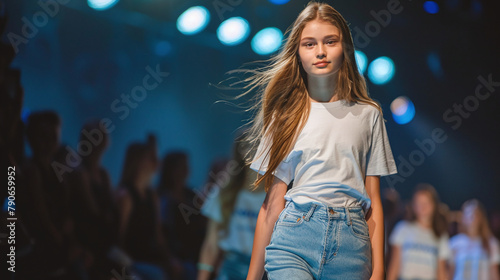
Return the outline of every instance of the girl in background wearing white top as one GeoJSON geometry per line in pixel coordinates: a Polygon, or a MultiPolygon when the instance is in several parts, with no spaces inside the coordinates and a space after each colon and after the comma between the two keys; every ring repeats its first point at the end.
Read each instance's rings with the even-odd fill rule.
{"type": "Polygon", "coordinates": [[[248,92],[259,89],[256,118],[248,138],[259,147],[250,167],[263,175],[255,183],[264,182],[267,194],[258,216],[250,266],[247,279],[260,280],[265,269],[270,280],[295,279],[384,279],[384,231],[383,214],[380,196],[380,176],[397,173],[390,147],[380,106],[368,96],[365,79],[359,74],[354,54],[354,46],[348,25],[342,16],[328,4],[311,2],[299,15],[291,28],[287,40],[279,54],[272,58],[270,65],[259,70],[249,71],[254,75],[246,80],[248,92]],[[293,179],[293,187],[287,191],[287,186],[293,179]]]}
{"type": "Polygon", "coordinates": [[[202,214],[209,218],[205,239],[201,249],[198,265],[198,280],[208,280],[215,276],[217,280],[236,280],[245,279],[249,266],[257,216],[265,196],[263,185],[262,183],[257,190],[252,192],[250,188],[256,179],[256,173],[248,168],[243,157],[249,149],[249,144],[243,141],[241,136],[235,140],[233,152],[233,159],[226,164],[224,170],[231,176],[226,186],[218,186],[217,190],[209,195],[201,210],[202,214]],[[217,269],[218,259],[222,254],[222,265],[217,269]]]}
{"type": "Polygon", "coordinates": [[[438,195],[435,189],[429,184],[418,184],[414,193],[410,210],[410,214],[409,221],[402,221],[397,224],[391,234],[389,241],[391,248],[391,260],[389,264],[388,280],[405,279],[448,279],[447,272],[446,262],[449,256],[447,225],[446,219],[440,212],[440,204],[438,195]]]}
{"type": "Polygon", "coordinates": [[[465,202],[462,207],[462,233],[454,236],[450,240],[450,248],[453,256],[450,259],[450,265],[453,279],[458,280],[472,279],[477,280],[499,280],[499,273],[500,253],[498,240],[492,235],[489,227],[486,212],[482,204],[477,200],[473,199],[465,202]]]}

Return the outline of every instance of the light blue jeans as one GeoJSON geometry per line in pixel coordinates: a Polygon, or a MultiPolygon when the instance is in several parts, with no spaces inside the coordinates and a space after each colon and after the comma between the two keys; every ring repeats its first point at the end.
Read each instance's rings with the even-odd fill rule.
{"type": "Polygon", "coordinates": [[[265,268],[269,280],[282,280],[335,279],[362,280],[370,278],[372,270],[371,247],[368,228],[362,207],[346,208],[339,208],[310,203],[306,204],[298,204],[292,201],[288,201],[275,224],[270,243],[265,249],[265,268]]]}

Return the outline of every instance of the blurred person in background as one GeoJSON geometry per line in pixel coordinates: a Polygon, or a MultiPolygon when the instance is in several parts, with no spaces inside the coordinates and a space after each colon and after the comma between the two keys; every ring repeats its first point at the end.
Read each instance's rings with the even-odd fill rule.
{"type": "Polygon", "coordinates": [[[246,279],[249,267],[257,218],[266,194],[262,182],[255,191],[249,189],[257,178],[257,173],[250,169],[245,163],[244,157],[249,148],[248,143],[244,142],[242,137],[238,137],[235,142],[233,150],[233,158],[221,172],[228,172],[231,177],[227,185],[216,185],[214,192],[209,195],[202,209],[202,214],[209,218],[206,235],[200,255],[198,266],[198,280],[207,280],[216,275],[216,279],[223,280],[242,280],[246,279]],[[221,267],[217,270],[217,261],[222,253],[223,259],[221,267]]]}
{"type": "Polygon", "coordinates": [[[475,199],[465,201],[462,207],[461,232],[463,233],[458,234],[450,239],[450,247],[452,254],[450,261],[452,279],[457,280],[500,280],[499,272],[500,256],[499,242],[492,234],[488,222],[486,211],[482,203],[475,199]]]}
{"type": "Polygon", "coordinates": [[[161,220],[164,237],[167,241],[170,249],[169,254],[172,258],[173,274],[174,279],[193,280],[196,278],[196,264],[205,233],[206,219],[198,213],[204,200],[205,195],[198,195],[189,187],[187,182],[190,173],[189,164],[189,158],[187,153],[183,151],[178,150],[167,153],[164,158],[161,167],[160,181],[157,190],[161,205],[161,220]]]}
{"type": "Polygon", "coordinates": [[[26,136],[32,151],[32,156],[27,163],[24,175],[17,191],[18,211],[34,243],[34,247],[19,266],[24,267],[29,267],[29,269],[19,271],[19,276],[28,279],[88,279],[86,269],[92,261],[88,253],[78,244],[74,229],[74,223],[69,210],[69,189],[62,177],[58,177],[53,167],[54,157],[58,151],[61,131],[61,118],[53,111],[43,111],[30,114],[26,127],[26,136]]]}
{"type": "Polygon", "coordinates": [[[156,139],[150,135],[147,143],[134,143],[129,146],[127,150],[121,178],[117,192],[120,217],[119,234],[120,245],[125,251],[134,260],[133,269],[142,279],[151,280],[160,280],[167,279],[167,272],[169,268],[168,249],[161,233],[159,210],[159,201],[155,192],[151,187],[151,180],[157,169],[159,164],[156,147],[156,139]]]}
{"type": "Polygon", "coordinates": [[[434,187],[428,184],[418,184],[412,198],[410,210],[409,220],[401,221],[396,225],[389,239],[391,247],[391,259],[389,264],[388,275],[387,279],[391,280],[402,279],[418,279],[427,280],[436,279],[440,280],[447,279],[447,261],[450,255],[448,243],[449,239],[447,232],[447,223],[446,218],[440,211],[440,204],[439,197],[434,187]]]}
{"type": "Polygon", "coordinates": [[[116,245],[118,241],[118,224],[119,218],[117,206],[113,196],[110,178],[108,173],[101,164],[102,155],[109,145],[109,139],[108,132],[100,126],[98,121],[94,121],[85,124],[81,130],[80,143],[85,142],[91,144],[91,148],[89,154],[81,157],[81,163],[77,166],[73,172],[69,173],[68,180],[72,195],[71,200],[72,214],[75,219],[76,234],[81,244],[90,251],[94,260],[94,264],[90,272],[92,279],[109,279],[110,271],[114,268],[120,270],[120,265],[110,260],[108,256],[113,247],[116,253],[116,245]]]}

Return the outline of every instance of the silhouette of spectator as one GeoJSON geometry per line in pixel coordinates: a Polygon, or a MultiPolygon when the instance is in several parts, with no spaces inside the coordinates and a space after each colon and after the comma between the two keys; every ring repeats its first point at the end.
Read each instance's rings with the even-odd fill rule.
{"type": "Polygon", "coordinates": [[[109,139],[107,131],[99,126],[99,122],[95,121],[87,123],[83,126],[80,137],[80,143],[85,142],[91,147],[89,154],[81,157],[81,162],[68,177],[68,181],[71,188],[71,199],[72,213],[75,219],[76,234],[80,243],[88,249],[92,255],[94,262],[90,272],[92,279],[109,279],[109,274],[112,269],[121,267],[112,261],[107,257],[110,251],[118,243],[118,226],[119,216],[117,206],[113,196],[110,179],[108,173],[101,165],[101,158],[109,143],[109,139]]]}
{"type": "Polygon", "coordinates": [[[198,213],[204,199],[204,195],[196,195],[187,185],[187,181],[189,174],[189,169],[188,156],[185,152],[179,151],[174,151],[167,154],[163,160],[161,170],[160,181],[157,190],[161,199],[162,217],[163,232],[170,246],[170,253],[173,259],[175,269],[173,277],[177,279],[184,279],[188,280],[195,279],[196,275],[196,264],[204,237],[206,224],[206,219],[198,213]]]}
{"type": "Polygon", "coordinates": [[[122,248],[131,256],[134,261],[134,269],[145,279],[166,279],[166,270],[168,270],[168,257],[166,244],[161,233],[161,229],[159,213],[159,202],[155,192],[151,187],[151,180],[157,169],[159,164],[156,152],[156,141],[154,137],[150,136],[147,143],[135,143],[130,145],[127,150],[121,178],[118,190],[118,202],[120,214],[119,239],[122,248]]]}
{"type": "Polygon", "coordinates": [[[74,224],[69,214],[69,192],[64,182],[59,180],[52,166],[54,156],[59,146],[61,120],[57,114],[49,111],[30,114],[26,128],[26,135],[33,154],[32,158],[28,161],[23,178],[25,179],[17,189],[19,202],[17,212],[22,218],[27,229],[34,241],[33,251],[24,259],[26,267],[31,269],[19,270],[20,277],[33,277],[31,279],[45,278],[50,279],[86,279],[84,264],[87,259],[84,251],[78,244],[74,235],[74,224]]]}

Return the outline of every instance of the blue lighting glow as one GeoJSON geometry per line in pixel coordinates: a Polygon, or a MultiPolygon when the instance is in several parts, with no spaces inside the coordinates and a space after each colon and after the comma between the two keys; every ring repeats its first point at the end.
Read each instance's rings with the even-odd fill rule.
{"type": "Polygon", "coordinates": [[[270,28],[265,28],[258,32],[253,38],[251,42],[251,46],[254,52],[261,55],[265,55],[270,54],[278,50],[282,43],[283,35],[281,31],[277,28],[273,27],[268,27],[270,28]]]}
{"type": "Polygon", "coordinates": [[[244,19],[240,17],[233,17],[228,19],[221,23],[217,30],[217,36],[220,41],[225,45],[232,46],[242,43],[248,37],[250,32],[250,28],[248,22],[244,19]]]}
{"type": "Polygon", "coordinates": [[[96,10],[98,10],[100,11],[108,9],[114,6],[119,0],[87,0],[88,6],[96,10]]]}
{"type": "Polygon", "coordinates": [[[269,2],[274,4],[279,5],[285,4],[289,2],[289,0],[269,0],[269,2]]]}
{"type": "Polygon", "coordinates": [[[375,84],[380,85],[387,83],[391,80],[395,73],[395,67],[393,62],[390,58],[386,57],[379,57],[370,63],[368,70],[368,76],[371,82],[375,84]]]}
{"type": "Polygon", "coordinates": [[[366,69],[368,62],[366,55],[361,51],[356,50],[355,53],[355,57],[359,72],[361,73],[359,74],[365,74],[363,73],[367,70],[366,69]]]}
{"type": "Polygon", "coordinates": [[[201,6],[195,6],[190,8],[185,11],[178,17],[177,22],[177,29],[182,33],[186,35],[192,35],[201,32],[207,25],[210,19],[210,13],[205,7],[201,6]]]}
{"type": "Polygon", "coordinates": [[[437,3],[433,1],[425,1],[423,5],[425,11],[430,14],[435,14],[439,12],[439,7],[437,3]]]}
{"type": "Polygon", "coordinates": [[[401,125],[408,123],[414,118],[415,114],[415,108],[413,103],[409,98],[404,96],[401,96],[392,101],[391,106],[390,106],[393,118],[395,122],[401,125]]]}

